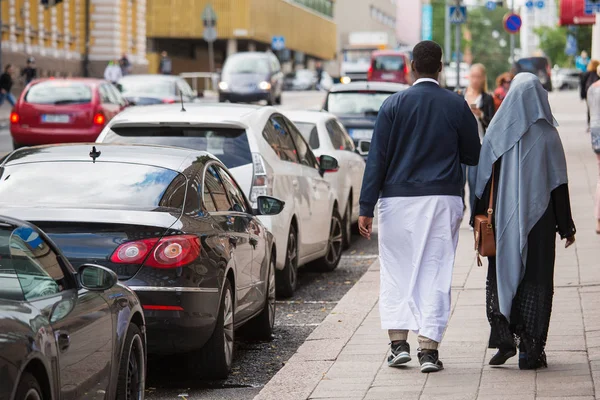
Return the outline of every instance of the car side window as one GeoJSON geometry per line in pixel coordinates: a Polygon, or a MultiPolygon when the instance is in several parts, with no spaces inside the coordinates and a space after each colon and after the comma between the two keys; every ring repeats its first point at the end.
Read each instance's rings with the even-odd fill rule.
{"type": "Polygon", "coordinates": [[[206,170],[204,177],[204,204],[208,212],[221,211],[229,211],[231,207],[222,179],[214,165],[210,165],[206,170]]]}
{"type": "Polygon", "coordinates": [[[103,84],[99,86],[99,91],[100,95],[101,103],[106,104],[112,104],[113,102],[110,95],[108,90],[107,89],[105,84],[103,84]]]}
{"type": "Polygon", "coordinates": [[[183,96],[192,97],[192,90],[185,80],[181,79],[182,80],[177,80],[177,89],[182,92],[183,96]]]}
{"type": "Polygon", "coordinates": [[[282,116],[274,115],[268,121],[263,131],[263,136],[281,160],[292,162],[299,162],[296,149],[290,133],[282,116]]]}
{"type": "Polygon", "coordinates": [[[110,91],[112,95],[112,98],[116,100],[116,104],[118,104],[123,107],[127,105],[126,101],[118,90],[112,85],[108,85],[107,87],[110,91]]]}
{"type": "Polygon", "coordinates": [[[51,296],[59,293],[66,289],[67,283],[57,255],[40,235],[32,228],[26,226],[22,226],[15,229],[10,236],[8,245],[12,267],[16,273],[25,300],[29,301],[44,297],[51,296]]]}
{"type": "Polygon", "coordinates": [[[344,142],[344,138],[341,134],[334,120],[329,120],[326,124],[327,131],[333,147],[337,150],[343,150],[345,146],[344,142]]]}
{"type": "Polygon", "coordinates": [[[354,143],[352,139],[340,121],[336,120],[335,123],[336,124],[344,139],[345,146],[345,150],[353,152],[355,151],[355,147],[354,143]]]}
{"type": "Polygon", "coordinates": [[[227,172],[223,168],[218,168],[221,177],[232,204],[230,211],[233,211],[246,213],[250,213],[250,210],[248,209],[246,201],[242,192],[235,182],[227,172]]]}
{"type": "Polygon", "coordinates": [[[312,151],[301,134],[293,123],[287,121],[288,126],[293,139],[296,145],[298,151],[297,153],[301,164],[314,168],[318,169],[319,167],[318,163],[312,151]]]}

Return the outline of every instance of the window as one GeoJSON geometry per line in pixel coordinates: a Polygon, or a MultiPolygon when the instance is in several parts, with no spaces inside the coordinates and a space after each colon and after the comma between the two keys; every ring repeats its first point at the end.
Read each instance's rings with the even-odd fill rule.
{"type": "Polygon", "coordinates": [[[380,92],[359,92],[341,91],[343,92],[333,92],[328,95],[326,106],[328,111],[334,114],[371,115],[376,115],[384,101],[394,93],[380,92]]]}
{"type": "Polygon", "coordinates": [[[344,127],[339,120],[335,120],[335,124],[336,124],[344,139],[344,144],[345,142],[344,148],[345,150],[353,152],[355,151],[355,147],[354,143],[352,139],[344,127]]]}
{"type": "Polygon", "coordinates": [[[320,143],[316,124],[310,123],[298,122],[294,122],[295,126],[297,127],[301,134],[308,143],[310,147],[314,150],[320,148],[320,143]]]}
{"type": "Polygon", "coordinates": [[[263,131],[263,136],[281,160],[292,162],[298,162],[298,158],[293,140],[281,115],[275,115],[270,118],[263,131]]]}
{"type": "Polygon", "coordinates": [[[123,107],[127,104],[125,99],[124,99],[119,91],[112,85],[107,85],[107,88],[111,91],[112,95],[112,97],[116,100],[116,104],[118,104],[123,107]]]}
{"type": "Polygon", "coordinates": [[[334,120],[330,120],[326,123],[326,127],[333,147],[337,150],[344,150],[345,148],[344,138],[336,124],[334,120]]]}
{"type": "Polygon", "coordinates": [[[231,207],[223,182],[214,165],[210,165],[207,169],[205,174],[204,183],[205,188],[204,191],[204,203],[208,211],[229,211],[231,207]],[[207,191],[211,197],[207,197],[207,191]]]}
{"type": "Polygon", "coordinates": [[[405,65],[404,58],[400,55],[382,55],[384,56],[379,56],[375,58],[374,63],[374,69],[378,71],[392,72],[403,71],[405,65]]]}
{"type": "Polygon", "coordinates": [[[99,91],[100,95],[101,103],[106,104],[113,104],[113,99],[111,99],[111,96],[109,90],[107,89],[105,84],[103,84],[99,86],[99,91]]]}
{"type": "Polygon", "coordinates": [[[177,81],[178,92],[179,91],[181,91],[184,97],[185,96],[190,97],[194,97],[193,90],[185,80],[181,79],[177,81]]]}
{"type": "Polygon", "coordinates": [[[229,175],[228,173],[221,168],[218,168],[221,177],[232,204],[231,211],[241,212],[246,213],[250,213],[244,195],[235,182],[229,175]]]}
{"type": "Polygon", "coordinates": [[[16,273],[20,285],[23,293],[24,299],[30,301],[35,299],[54,295],[64,290],[66,285],[64,273],[60,265],[56,254],[40,236],[35,230],[27,226],[22,226],[15,229],[11,234],[8,243],[12,268],[16,273]]]}
{"type": "Polygon", "coordinates": [[[86,84],[71,81],[59,80],[49,80],[43,81],[32,86],[27,93],[25,97],[25,102],[36,104],[79,104],[90,103],[92,99],[92,89],[86,84]]]}
{"type": "Polygon", "coordinates": [[[297,149],[297,154],[300,160],[300,163],[309,167],[318,169],[319,167],[318,163],[315,157],[310,148],[300,133],[295,126],[291,122],[287,121],[288,126],[297,149]]]}

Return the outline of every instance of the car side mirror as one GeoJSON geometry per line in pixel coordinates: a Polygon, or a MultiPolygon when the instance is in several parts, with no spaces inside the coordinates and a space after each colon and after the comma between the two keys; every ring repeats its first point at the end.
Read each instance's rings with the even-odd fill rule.
{"type": "Polygon", "coordinates": [[[255,215],[277,215],[281,213],[285,205],[285,202],[273,197],[267,196],[258,196],[257,201],[257,209],[253,210],[255,215]]]}
{"type": "Polygon", "coordinates": [[[326,172],[336,172],[339,168],[338,160],[333,157],[327,155],[324,155],[320,156],[319,161],[320,166],[319,171],[322,177],[326,172]]]}
{"type": "Polygon", "coordinates": [[[92,291],[103,291],[113,288],[118,282],[118,277],[115,272],[105,267],[93,264],[84,264],[79,268],[78,277],[79,282],[82,288],[92,291]]]}
{"type": "Polygon", "coordinates": [[[358,145],[356,148],[357,153],[362,156],[367,156],[369,152],[370,148],[370,141],[363,140],[359,140],[358,145]]]}

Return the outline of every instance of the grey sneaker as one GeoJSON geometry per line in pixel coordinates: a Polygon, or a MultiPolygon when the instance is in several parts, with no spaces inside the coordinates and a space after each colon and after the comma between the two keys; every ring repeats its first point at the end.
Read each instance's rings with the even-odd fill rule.
{"type": "Polygon", "coordinates": [[[439,359],[439,355],[438,350],[422,350],[418,353],[418,357],[421,367],[421,372],[426,373],[437,372],[443,370],[443,363],[439,359]]]}
{"type": "Polygon", "coordinates": [[[388,366],[392,367],[396,367],[407,363],[411,361],[410,350],[410,345],[405,341],[401,341],[395,345],[391,343],[391,353],[388,358],[388,366]]]}

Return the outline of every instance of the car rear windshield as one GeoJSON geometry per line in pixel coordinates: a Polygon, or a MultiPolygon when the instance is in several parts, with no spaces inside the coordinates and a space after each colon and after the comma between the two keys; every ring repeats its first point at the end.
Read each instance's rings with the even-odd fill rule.
{"type": "Polygon", "coordinates": [[[399,71],[403,71],[405,65],[404,58],[398,54],[397,56],[391,55],[387,55],[383,56],[377,56],[374,60],[373,64],[373,68],[378,71],[393,72],[399,71]]]}
{"type": "Polygon", "coordinates": [[[25,102],[35,104],[50,104],[54,105],[67,104],[83,104],[92,102],[92,90],[90,86],[84,83],[78,82],[73,82],[57,80],[51,80],[38,83],[32,86],[25,95],[25,102]]]}
{"type": "Polygon", "coordinates": [[[224,65],[223,74],[269,74],[269,65],[268,60],[265,56],[251,55],[239,55],[230,57],[224,65]]]}
{"type": "Polygon", "coordinates": [[[153,166],[125,163],[103,162],[97,159],[95,163],[87,161],[68,161],[37,163],[25,163],[8,166],[0,173],[0,206],[76,208],[91,209],[95,208],[154,209],[159,207],[182,208],[182,200],[185,193],[185,177],[173,170],[153,166]]]}
{"type": "Polygon", "coordinates": [[[356,92],[333,92],[328,95],[327,102],[327,111],[336,114],[348,114],[369,115],[378,113],[380,108],[383,103],[392,93],[388,92],[362,91],[356,92]]]}
{"type": "Polygon", "coordinates": [[[517,62],[519,67],[522,72],[527,72],[536,73],[539,71],[545,71],[549,62],[543,58],[525,58],[527,59],[522,59],[517,62]]]}
{"type": "Polygon", "coordinates": [[[141,96],[146,95],[162,97],[174,96],[176,93],[176,89],[175,82],[171,80],[166,80],[153,78],[149,79],[135,78],[126,78],[119,81],[119,85],[121,86],[121,90],[124,96],[135,96],[133,95],[141,96]]]}
{"type": "Polygon", "coordinates": [[[149,126],[138,126],[114,125],[103,141],[107,143],[122,143],[159,145],[179,147],[208,152],[219,158],[228,168],[232,168],[252,163],[252,156],[246,132],[242,129],[207,127],[153,125],[149,126]]]}
{"type": "Polygon", "coordinates": [[[294,121],[295,126],[297,127],[304,139],[308,142],[310,147],[314,150],[320,148],[320,143],[316,124],[303,122],[298,122],[294,121]]]}

